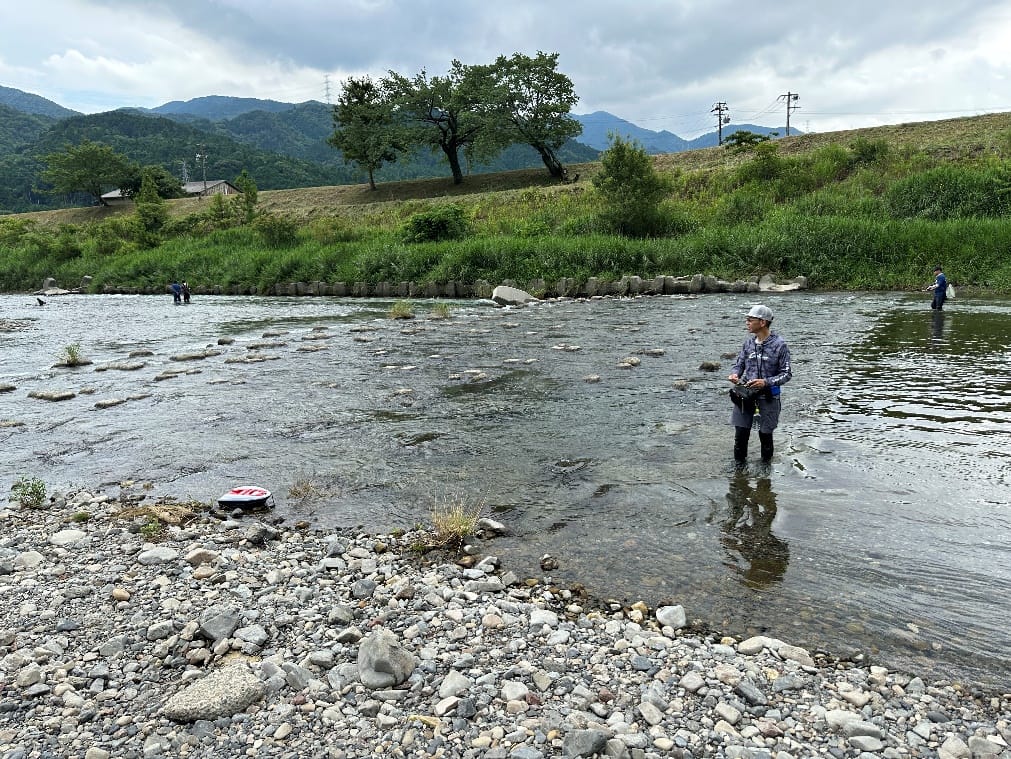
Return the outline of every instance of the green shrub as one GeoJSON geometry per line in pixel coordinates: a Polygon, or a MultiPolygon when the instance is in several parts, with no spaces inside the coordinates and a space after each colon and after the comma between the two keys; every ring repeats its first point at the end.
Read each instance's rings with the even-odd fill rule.
{"type": "Polygon", "coordinates": [[[634,141],[626,141],[618,134],[610,134],[610,147],[601,155],[601,169],[592,179],[593,184],[603,201],[603,209],[600,214],[601,221],[608,229],[618,234],[641,238],[661,235],[666,232],[667,217],[660,207],[661,202],[671,193],[673,186],[672,181],[656,172],[652,159],[641,145],[634,141]]]}
{"type": "Polygon", "coordinates": [[[13,500],[19,503],[23,508],[40,508],[44,505],[47,493],[46,485],[40,478],[29,478],[22,476],[12,487],[11,492],[13,500]]]}
{"type": "Polygon", "coordinates": [[[298,224],[291,218],[267,213],[259,216],[252,222],[252,227],[267,245],[272,248],[292,247],[298,243],[298,224]]]}
{"type": "Polygon", "coordinates": [[[470,232],[470,223],[466,213],[462,207],[456,204],[438,206],[430,210],[413,214],[404,225],[403,234],[403,241],[409,243],[437,242],[448,240],[457,240],[465,238],[470,232]]]}
{"type": "Polygon", "coordinates": [[[889,146],[886,140],[882,139],[874,140],[870,140],[864,137],[857,137],[850,145],[850,149],[853,154],[853,160],[855,164],[869,164],[882,162],[889,155],[889,146]]]}
{"type": "Polygon", "coordinates": [[[739,181],[743,184],[752,181],[766,181],[778,178],[783,171],[784,161],[778,154],[778,145],[770,141],[764,141],[754,145],[749,151],[753,156],[752,160],[742,165],[737,172],[739,181]]]}

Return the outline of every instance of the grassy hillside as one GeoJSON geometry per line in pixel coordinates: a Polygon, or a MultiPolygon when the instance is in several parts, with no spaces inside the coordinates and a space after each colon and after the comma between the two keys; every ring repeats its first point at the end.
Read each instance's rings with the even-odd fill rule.
{"type": "Polygon", "coordinates": [[[448,178],[381,183],[376,193],[357,185],[260,191],[256,221],[247,224],[235,210],[208,200],[187,199],[168,202],[169,222],[154,239],[137,233],[133,207],[60,210],[0,219],[0,289],[32,289],[47,275],[71,284],[85,274],[95,277],[95,287],[160,289],[178,275],[199,286],[263,292],[290,282],[460,282],[512,280],[520,284],[571,278],[709,274],[732,280],[770,274],[783,277],[808,276],[814,286],[828,288],[919,288],[929,281],[932,263],[943,261],[951,279],[964,286],[1011,293],[1011,124],[1011,113],[798,136],[779,140],[765,150],[736,153],[719,147],[653,157],[653,163],[675,188],[661,210],[659,231],[641,240],[617,235],[590,180],[602,165],[592,162],[569,167],[574,183],[552,183],[543,169],[472,175],[457,187],[448,178]],[[419,242],[412,225],[418,221],[459,226],[455,238],[419,242]]]}

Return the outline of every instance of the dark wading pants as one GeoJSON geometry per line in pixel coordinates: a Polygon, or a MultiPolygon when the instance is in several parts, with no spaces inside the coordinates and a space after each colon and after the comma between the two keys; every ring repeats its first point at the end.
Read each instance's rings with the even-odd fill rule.
{"type": "MultiPolygon", "coordinates": [[[[751,431],[751,427],[735,427],[734,456],[735,461],[742,462],[746,461],[749,440],[751,431]]],[[[772,432],[764,432],[758,431],[761,449],[761,459],[766,462],[770,461],[774,453],[773,438],[772,432]]]]}

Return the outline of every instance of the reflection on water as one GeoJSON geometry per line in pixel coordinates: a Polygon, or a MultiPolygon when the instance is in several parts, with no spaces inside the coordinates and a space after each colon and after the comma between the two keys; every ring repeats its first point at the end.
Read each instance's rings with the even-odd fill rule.
{"type": "Polygon", "coordinates": [[[185,309],[157,296],[54,297],[43,310],[28,296],[0,296],[0,321],[19,325],[0,333],[0,384],[16,388],[0,395],[0,500],[19,476],[40,476],[52,487],[101,485],[112,491],[123,479],[154,482],[152,494],[211,501],[235,484],[263,484],[274,492],[281,515],[329,526],[382,530],[427,522],[435,501],[481,504],[511,529],[491,547],[518,576],[543,576],[537,560],[547,552],[560,560],[552,581],[583,584],[601,597],[683,603],[691,616],[736,635],[769,632],[796,644],[842,651],[858,649],[891,666],[1002,685],[1011,684],[1011,631],[1004,622],[1011,613],[1011,301],[960,298],[941,313],[931,313],[920,298],[876,294],[794,293],[766,297],[793,355],[794,378],[783,390],[783,411],[773,466],[734,472],[725,371],[703,372],[700,367],[740,348],[751,295],[567,301],[508,311],[473,302],[453,303],[450,319],[427,319],[432,302],[418,301],[410,326],[384,317],[393,302],[330,298],[197,298],[185,309]],[[71,370],[52,367],[65,345],[76,342],[95,365],[71,370]],[[93,370],[123,360],[137,348],[151,351],[137,371],[93,370]],[[74,398],[56,404],[29,397],[32,391],[73,391],[74,398]],[[209,347],[221,353],[199,360],[173,360],[209,347]],[[124,403],[100,410],[96,403],[118,399],[124,403]]]}
{"type": "Polygon", "coordinates": [[[944,330],[945,312],[939,310],[931,312],[931,338],[933,346],[938,345],[942,340],[944,336],[944,330]]]}
{"type": "Polygon", "coordinates": [[[754,485],[745,473],[737,472],[730,482],[730,486],[726,497],[729,513],[722,526],[721,542],[727,554],[725,565],[732,569],[746,586],[757,589],[765,589],[783,579],[789,562],[789,545],[773,533],[773,524],[777,513],[776,496],[770,479],[766,477],[758,478],[754,485]]]}

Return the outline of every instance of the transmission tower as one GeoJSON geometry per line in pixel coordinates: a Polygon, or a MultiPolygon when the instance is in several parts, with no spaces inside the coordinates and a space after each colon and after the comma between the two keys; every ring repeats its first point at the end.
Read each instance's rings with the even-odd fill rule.
{"type": "Polygon", "coordinates": [[[718,144],[722,146],[722,128],[724,124],[729,124],[730,122],[729,109],[726,102],[720,102],[716,103],[711,110],[711,113],[717,113],[718,139],[718,144]]]}
{"type": "Polygon", "coordinates": [[[795,104],[799,98],[799,94],[789,92],[779,96],[777,100],[785,100],[786,104],[786,136],[790,136],[790,116],[793,110],[796,110],[799,106],[795,104]]]}
{"type": "Polygon", "coordinates": [[[329,106],[331,103],[331,98],[330,81],[329,74],[326,74],[324,78],[325,96],[325,101],[329,106]]]}

